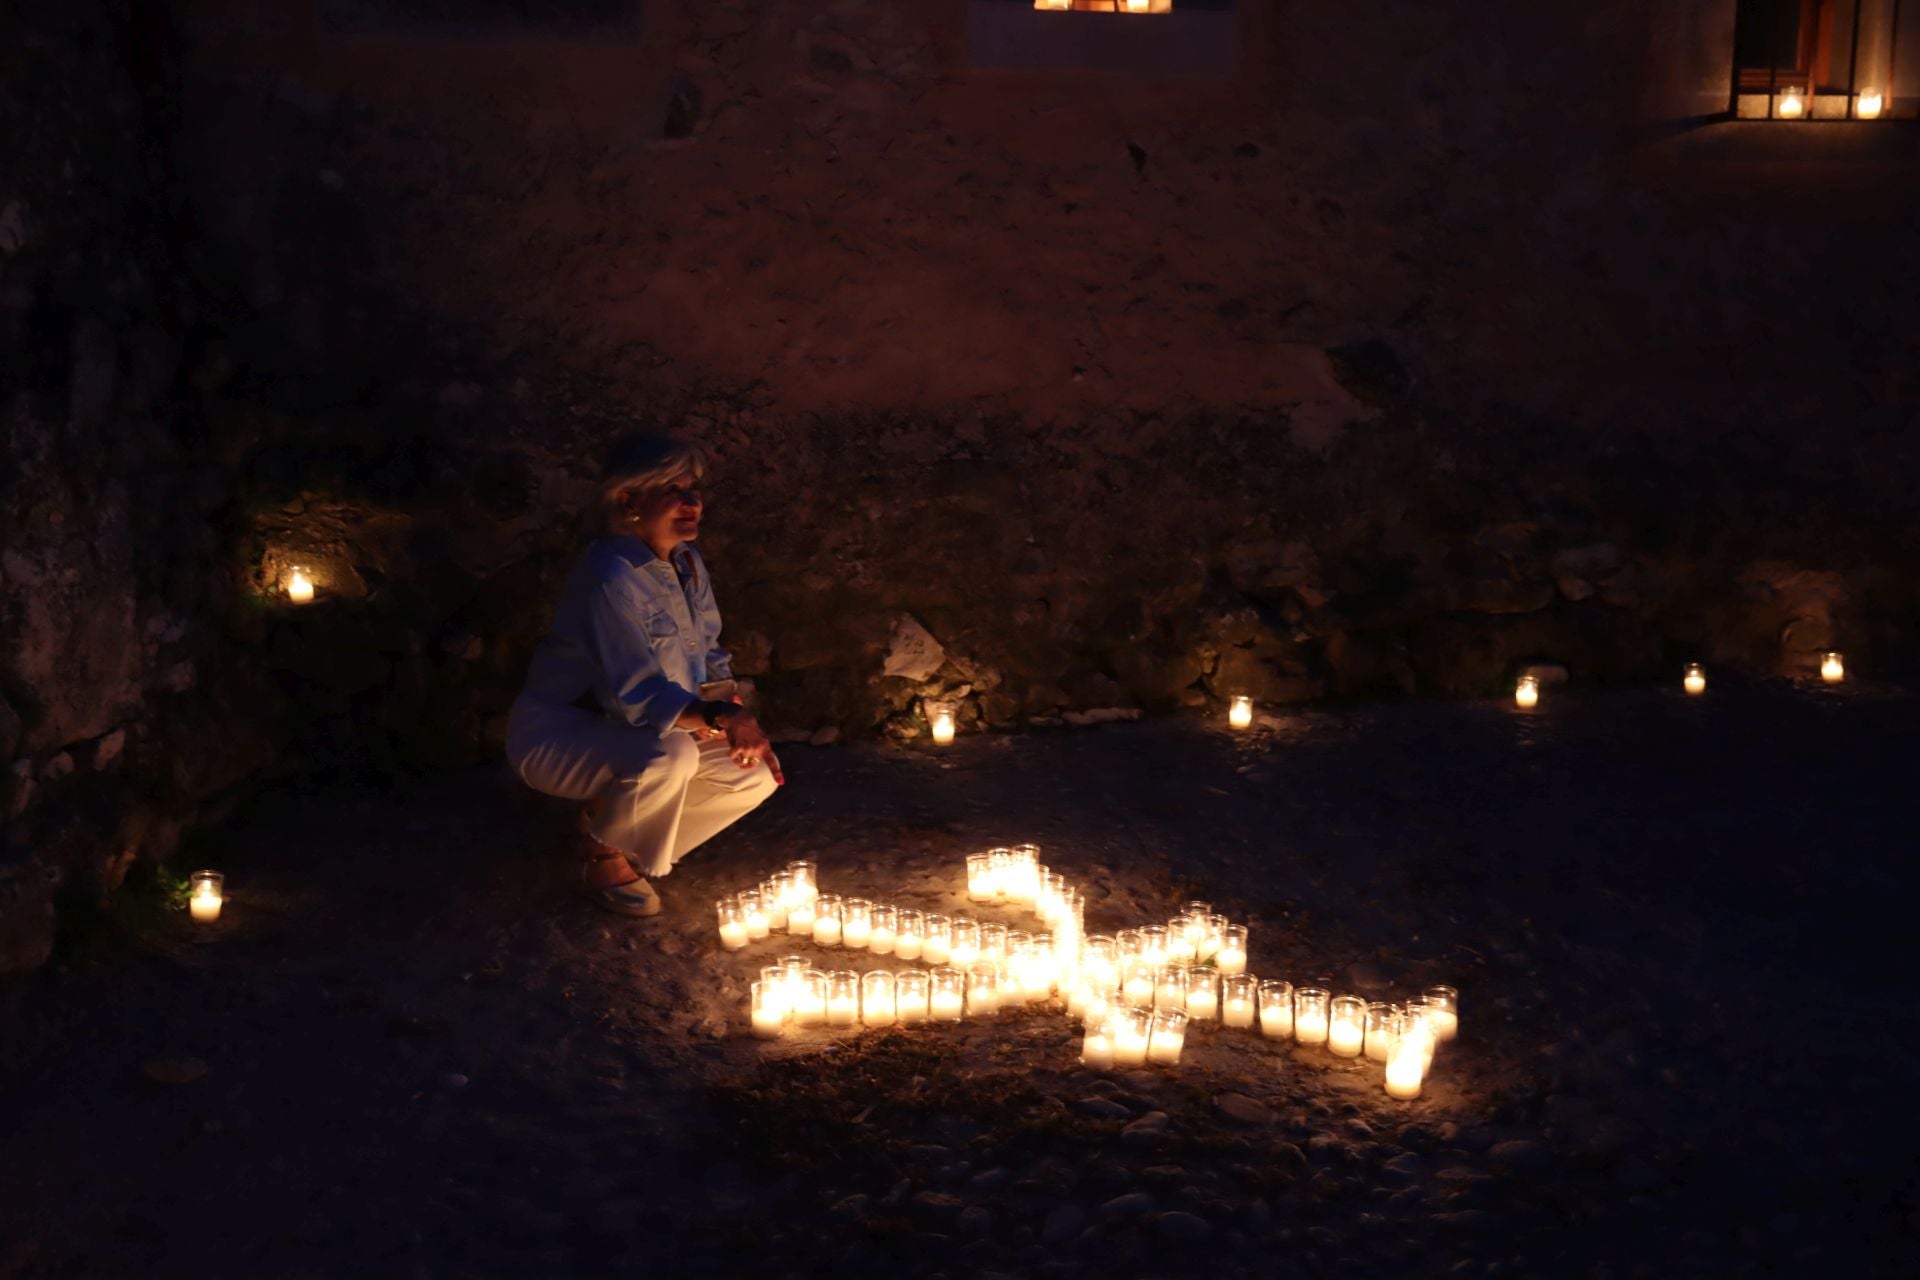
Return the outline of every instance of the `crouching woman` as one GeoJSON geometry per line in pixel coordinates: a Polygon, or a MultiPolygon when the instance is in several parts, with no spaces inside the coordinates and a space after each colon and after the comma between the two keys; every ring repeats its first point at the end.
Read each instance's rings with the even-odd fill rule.
{"type": "Polygon", "coordinates": [[[509,763],[527,784],[543,793],[585,803],[574,888],[593,902],[617,913],[647,917],[661,911],[660,896],[650,881],[666,875],[685,855],[762,803],[784,779],[768,739],[752,715],[731,698],[731,658],[719,644],[721,619],[706,567],[694,546],[703,513],[704,457],[693,447],[669,437],[643,434],[622,440],[610,454],[599,496],[604,532],[586,549],[569,574],[552,626],[534,656],[526,682],[511,711],[506,741],[509,763]]]}

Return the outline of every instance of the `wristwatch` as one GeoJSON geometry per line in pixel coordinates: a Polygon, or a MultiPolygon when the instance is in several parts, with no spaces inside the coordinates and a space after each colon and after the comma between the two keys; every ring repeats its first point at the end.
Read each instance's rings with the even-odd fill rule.
{"type": "Polygon", "coordinates": [[[720,720],[737,713],[741,708],[732,703],[721,701],[704,701],[702,705],[702,716],[708,728],[716,732],[720,730],[720,720]]]}

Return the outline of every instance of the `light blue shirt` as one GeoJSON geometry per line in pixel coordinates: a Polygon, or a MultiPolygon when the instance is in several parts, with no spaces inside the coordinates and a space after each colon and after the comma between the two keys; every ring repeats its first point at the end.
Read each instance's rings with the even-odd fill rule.
{"type": "Polygon", "coordinates": [[[552,705],[570,705],[589,692],[609,716],[667,733],[707,680],[731,679],[731,657],[719,644],[722,622],[705,563],[690,543],[680,543],[666,561],[643,542],[631,536],[606,536],[591,544],[572,568],[549,632],[534,654],[522,697],[552,705]]]}

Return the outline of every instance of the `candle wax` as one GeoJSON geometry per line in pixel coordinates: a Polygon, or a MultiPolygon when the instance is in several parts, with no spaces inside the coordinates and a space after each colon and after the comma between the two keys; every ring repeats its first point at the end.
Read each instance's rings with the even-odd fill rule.
{"type": "Polygon", "coordinates": [[[1364,1032],[1359,1024],[1344,1019],[1332,1023],[1327,1038],[1330,1051],[1338,1057],[1358,1057],[1362,1051],[1364,1032]]]}
{"type": "Polygon", "coordinates": [[[737,950],[745,946],[749,940],[748,927],[743,921],[729,920],[719,925],[719,935],[723,946],[729,950],[737,950]]]}
{"type": "Polygon", "coordinates": [[[894,930],[883,926],[874,926],[868,945],[871,952],[877,955],[892,954],[896,943],[896,934],[894,930]]]}
{"type": "Polygon", "coordinates": [[[870,941],[872,932],[870,924],[857,922],[845,925],[842,934],[842,942],[844,946],[854,949],[865,949],[870,941]]]}
{"type": "Polygon", "coordinates": [[[909,999],[897,1004],[897,1017],[900,1025],[913,1025],[924,1023],[928,1018],[927,1004],[909,999]]]}
{"type": "Polygon", "coordinates": [[[1270,1005],[1263,1008],[1260,1015],[1261,1029],[1265,1036],[1273,1038],[1290,1038],[1293,1034],[1294,1028],[1291,1007],[1287,1005],[1270,1005]]]}
{"type": "Polygon", "coordinates": [[[1435,1038],[1442,1042],[1454,1040],[1458,1033],[1458,1014],[1452,1011],[1438,1008],[1430,1008],[1428,1014],[1435,1038]]]}
{"type": "Polygon", "coordinates": [[[872,1006],[862,1005],[862,1020],[866,1026],[881,1027],[892,1025],[896,1022],[896,1011],[892,1002],[879,1002],[872,1006]]]}
{"type": "Polygon", "coordinates": [[[1328,1016],[1323,1013],[1303,1015],[1296,1018],[1294,1027],[1296,1039],[1302,1044],[1318,1044],[1327,1042],[1329,1034],[1328,1016]]]}
{"type": "Polygon", "coordinates": [[[202,923],[210,923],[218,920],[224,902],[221,896],[208,893],[201,893],[193,896],[190,900],[190,912],[193,920],[202,923]]]}
{"type": "Polygon", "coordinates": [[[755,940],[767,938],[771,930],[769,917],[763,912],[758,912],[747,915],[746,926],[749,939],[755,940]]]}
{"type": "Polygon", "coordinates": [[[975,1017],[995,1015],[1000,1009],[1000,995],[997,989],[975,988],[969,992],[967,999],[967,1012],[975,1017]]]}
{"type": "Polygon", "coordinates": [[[812,930],[813,941],[819,946],[837,946],[841,940],[841,927],[839,921],[826,917],[819,917],[814,920],[812,930]]]}
{"type": "Polygon", "coordinates": [[[1222,1017],[1223,1025],[1232,1028],[1250,1028],[1254,1025],[1255,1009],[1253,1001],[1237,998],[1230,998],[1225,1001],[1222,1017]]]}
{"type": "Polygon", "coordinates": [[[857,1018],[857,1001],[852,997],[843,996],[831,998],[827,1003],[826,1020],[829,1026],[852,1026],[857,1018]]]}
{"type": "Polygon", "coordinates": [[[1423,1074],[1421,1058],[1417,1053],[1407,1052],[1394,1054],[1387,1063],[1385,1074],[1385,1087],[1389,1096],[1397,1099],[1410,1100],[1420,1096],[1423,1074]]]}
{"type": "Polygon", "coordinates": [[[1186,1011],[1191,1019],[1210,1020],[1216,1016],[1218,1009],[1217,997],[1210,991],[1188,993],[1186,1001],[1186,1011]]]}
{"type": "Polygon", "coordinates": [[[1221,974],[1240,974],[1245,972],[1247,967],[1247,956],[1245,951],[1240,949],[1221,949],[1215,958],[1216,967],[1221,974]]]}
{"type": "Polygon", "coordinates": [[[925,962],[932,966],[943,966],[948,964],[952,957],[950,941],[930,937],[924,940],[922,951],[925,962]]]}
{"type": "Polygon", "coordinates": [[[757,1009],[752,1011],[752,1029],[755,1036],[765,1039],[777,1038],[782,1032],[784,1020],[779,1009],[757,1009]]]}
{"type": "Polygon", "coordinates": [[[894,938],[894,953],[904,960],[912,961],[921,958],[923,946],[923,940],[920,935],[912,933],[899,933],[894,938]]]}
{"type": "Polygon", "coordinates": [[[1147,1057],[1150,1062],[1166,1065],[1178,1064],[1184,1041],[1184,1033],[1173,1035],[1155,1033],[1152,1037],[1148,1048],[1147,1057]]]}
{"type": "Polygon", "coordinates": [[[959,1021],[962,1013],[962,998],[957,992],[934,992],[930,1000],[930,1015],[934,1021],[959,1021]]]}
{"type": "Polygon", "coordinates": [[[1384,1062],[1389,1059],[1394,1037],[1391,1032],[1383,1031],[1369,1031],[1365,1038],[1364,1052],[1367,1059],[1384,1062]]]}

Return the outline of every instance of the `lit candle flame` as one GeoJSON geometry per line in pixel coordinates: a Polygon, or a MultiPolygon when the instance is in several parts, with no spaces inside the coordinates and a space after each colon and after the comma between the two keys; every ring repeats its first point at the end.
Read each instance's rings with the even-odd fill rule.
{"type": "Polygon", "coordinates": [[[1844,660],[1839,652],[1828,652],[1823,656],[1820,669],[1821,678],[1825,683],[1834,684],[1842,682],[1845,677],[1844,660]]]}
{"type": "Polygon", "coordinates": [[[1805,109],[1805,101],[1798,90],[1790,89],[1783,93],[1778,103],[1777,114],[1783,118],[1797,118],[1803,116],[1805,109]]]}
{"type": "Polygon", "coordinates": [[[291,571],[287,585],[288,598],[294,603],[302,604],[311,602],[314,598],[314,584],[303,570],[296,568],[291,571]]]}
{"type": "Polygon", "coordinates": [[[1252,702],[1250,697],[1245,695],[1237,695],[1232,698],[1229,715],[1230,725],[1236,729],[1244,729],[1250,727],[1252,720],[1252,702]]]}
{"type": "Polygon", "coordinates": [[[1706,687],[1706,679],[1703,667],[1697,663],[1687,665],[1683,679],[1683,686],[1688,695],[1692,696],[1702,694],[1706,687]]]}
{"type": "Polygon", "coordinates": [[[1521,677],[1516,685],[1515,700],[1517,706],[1523,708],[1531,708],[1537,705],[1539,698],[1539,683],[1536,677],[1530,675],[1521,677]]]}
{"type": "Polygon", "coordinates": [[[1877,119],[1884,109],[1884,98],[1880,90],[1871,88],[1861,91],[1856,103],[1856,117],[1860,119],[1877,119]]]}

